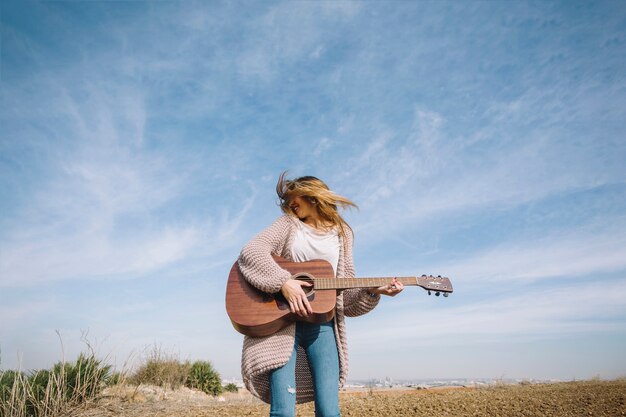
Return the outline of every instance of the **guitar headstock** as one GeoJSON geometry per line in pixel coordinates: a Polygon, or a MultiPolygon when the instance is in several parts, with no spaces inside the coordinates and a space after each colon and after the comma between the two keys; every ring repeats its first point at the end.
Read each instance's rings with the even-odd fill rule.
{"type": "Polygon", "coordinates": [[[431,275],[427,276],[423,274],[421,277],[417,277],[417,285],[423,288],[428,291],[429,295],[431,295],[431,291],[435,291],[435,295],[439,296],[442,292],[445,298],[454,291],[450,280],[446,277],[437,276],[437,277],[431,275]]]}

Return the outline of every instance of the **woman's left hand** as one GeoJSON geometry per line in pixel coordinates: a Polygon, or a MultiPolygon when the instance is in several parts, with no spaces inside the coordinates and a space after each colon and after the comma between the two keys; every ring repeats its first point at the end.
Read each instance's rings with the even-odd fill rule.
{"type": "Polygon", "coordinates": [[[390,296],[394,296],[401,292],[404,288],[403,284],[394,277],[391,283],[377,288],[373,288],[369,289],[370,293],[390,296]]]}

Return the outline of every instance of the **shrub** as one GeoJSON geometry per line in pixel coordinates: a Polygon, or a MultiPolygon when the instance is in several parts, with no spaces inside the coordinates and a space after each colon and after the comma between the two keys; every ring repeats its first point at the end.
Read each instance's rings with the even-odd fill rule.
{"type": "Polygon", "coordinates": [[[110,376],[107,381],[107,386],[113,386],[124,383],[126,379],[126,374],[122,372],[115,372],[110,375],[110,376]]]}
{"type": "Polygon", "coordinates": [[[14,416],[21,417],[26,415],[26,398],[27,400],[24,381],[26,380],[26,376],[21,372],[10,370],[0,372],[0,416],[14,416]]]}
{"type": "Polygon", "coordinates": [[[189,365],[181,363],[176,356],[164,353],[161,347],[154,345],[144,361],[130,379],[129,382],[136,385],[145,384],[150,384],[167,388],[175,389],[185,384],[187,378],[189,365]]]}
{"type": "Polygon", "coordinates": [[[137,385],[142,384],[149,384],[174,389],[178,388],[184,384],[187,377],[187,366],[174,359],[162,360],[149,359],[140,367],[130,380],[130,382],[137,385]]]}
{"type": "Polygon", "coordinates": [[[148,353],[146,358],[133,375],[127,381],[135,385],[146,384],[150,384],[173,389],[178,388],[183,385],[194,389],[198,389],[210,395],[218,395],[223,391],[220,375],[215,371],[210,362],[206,361],[197,361],[193,363],[187,362],[183,363],[174,355],[164,353],[161,347],[155,345],[148,353]]]}
{"type": "Polygon", "coordinates": [[[222,388],[220,375],[213,368],[211,363],[207,361],[196,361],[191,365],[186,383],[186,387],[198,389],[210,395],[217,395],[222,392],[222,388]]]}
{"type": "Polygon", "coordinates": [[[17,371],[11,370],[5,371],[0,371],[0,402],[4,403],[9,400],[14,387],[16,386],[16,379],[19,379],[23,377],[23,374],[17,371]]]}
{"type": "Polygon", "coordinates": [[[229,383],[223,387],[225,392],[238,392],[238,388],[236,384],[232,383],[229,383]]]}
{"type": "Polygon", "coordinates": [[[111,365],[105,365],[93,355],[88,356],[81,353],[75,363],[57,363],[51,372],[61,381],[65,374],[65,396],[69,399],[71,398],[80,403],[92,398],[95,398],[106,385],[111,374],[111,365]]]}
{"type": "Polygon", "coordinates": [[[23,417],[55,416],[64,414],[70,409],[81,405],[97,396],[105,385],[110,374],[110,365],[105,365],[92,354],[86,355],[81,353],[74,363],[58,362],[51,370],[32,371],[27,374],[16,371],[5,371],[0,376],[0,415],[23,417]]]}

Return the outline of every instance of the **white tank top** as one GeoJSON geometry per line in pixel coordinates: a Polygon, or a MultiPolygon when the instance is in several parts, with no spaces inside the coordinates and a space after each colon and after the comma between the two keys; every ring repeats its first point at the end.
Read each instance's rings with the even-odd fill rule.
{"type": "Polygon", "coordinates": [[[330,231],[326,232],[322,232],[315,229],[301,221],[299,221],[292,245],[291,252],[293,260],[297,262],[302,262],[317,259],[322,259],[327,261],[332,265],[335,276],[337,271],[340,248],[340,242],[338,230],[334,228],[330,231]]]}

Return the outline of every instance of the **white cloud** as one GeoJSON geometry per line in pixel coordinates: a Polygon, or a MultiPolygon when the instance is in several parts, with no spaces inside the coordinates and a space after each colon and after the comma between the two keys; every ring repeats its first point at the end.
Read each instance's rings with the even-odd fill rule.
{"type": "Polygon", "coordinates": [[[193,228],[167,228],[153,231],[134,238],[117,242],[106,235],[111,231],[103,228],[93,233],[72,232],[66,237],[62,233],[44,238],[34,235],[27,239],[3,244],[2,257],[0,261],[1,278],[0,286],[27,286],[46,281],[55,281],[69,279],[89,279],[112,276],[136,276],[157,270],[185,258],[201,241],[200,231],[193,228]]]}
{"type": "Polygon", "coordinates": [[[487,249],[464,260],[439,267],[449,275],[457,277],[467,285],[472,283],[484,285],[514,281],[532,283],[537,283],[546,278],[559,277],[570,279],[582,276],[588,276],[595,280],[601,278],[603,274],[619,271],[626,269],[626,232],[623,226],[616,222],[608,222],[613,224],[614,228],[607,230],[587,230],[579,232],[570,232],[532,241],[502,243],[495,247],[487,249]]]}
{"type": "MultiPolygon", "coordinates": [[[[596,142],[590,138],[573,145],[553,124],[559,121],[544,121],[536,125],[523,136],[516,132],[506,132],[497,120],[507,117],[502,113],[494,120],[489,121],[492,130],[487,134],[489,145],[477,144],[475,138],[457,137],[447,133],[448,120],[441,114],[419,107],[415,111],[412,129],[402,137],[397,130],[386,128],[384,134],[373,134],[360,153],[348,160],[346,171],[335,173],[346,192],[362,209],[358,230],[361,237],[371,242],[392,234],[408,226],[415,227],[424,222],[454,214],[465,215],[473,212],[508,209],[564,193],[623,181],[623,175],[613,163],[616,155],[602,151],[596,142]]],[[[518,107],[514,106],[501,112],[519,112],[518,107]]],[[[525,97],[535,104],[538,98],[525,97]]]]}
{"type": "MultiPolygon", "coordinates": [[[[48,142],[55,136],[65,137],[54,152],[46,153],[49,176],[39,181],[13,217],[0,238],[0,286],[27,286],[42,282],[69,279],[90,279],[114,276],[132,277],[155,271],[194,256],[209,245],[216,252],[230,244],[254,198],[254,191],[232,213],[226,208],[220,219],[215,213],[178,217],[159,212],[180,205],[186,196],[197,188],[197,181],[210,181],[216,168],[208,166],[202,154],[180,154],[150,149],[150,144],[145,142],[145,126],[148,115],[141,92],[114,83],[109,85],[104,77],[94,76],[89,83],[64,84],[63,74],[56,79],[41,79],[42,87],[53,87],[59,94],[46,97],[55,113],[66,122],[58,125],[49,124],[46,130],[29,139],[33,149],[45,153],[48,142]],[[220,242],[212,246],[206,243],[216,238],[220,242]],[[80,100],[75,98],[79,91],[85,95],[80,100]]],[[[28,111],[21,110],[17,113],[28,120],[28,111]]]]}
{"type": "Polygon", "coordinates": [[[273,81],[279,74],[284,73],[285,65],[290,65],[301,59],[312,59],[317,60],[325,48],[325,41],[335,33],[326,29],[331,25],[337,25],[354,18],[359,13],[360,5],[351,2],[331,3],[306,2],[300,3],[282,2],[274,5],[264,14],[255,20],[248,22],[246,28],[250,36],[235,62],[239,69],[239,73],[246,78],[256,78],[266,82],[273,81]]]}
{"type": "Polygon", "coordinates": [[[318,157],[324,152],[332,146],[331,141],[328,137],[324,137],[320,139],[315,148],[313,151],[313,155],[317,157],[318,157]]]}
{"type": "MultiPolygon", "coordinates": [[[[368,329],[376,329],[375,333],[355,331],[350,340],[355,344],[372,344],[374,340],[384,341],[385,346],[397,344],[404,346],[442,343],[442,339],[456,340],[459,336],[465,344],[490,343],[496,340],[509,340],[516,337],[526,340],[536,337],[543,338],[558,338],[565,334],[601,333],[623,331],[626,314],[626,279],[582,283],[578,285],[546,289],[534,287],[519,295],[503,296],[498,299],[483,299],[457,307],[445,308],[434,308],[430,306],[403,303],[400,309],[395,306],[380,306],[384,308],[396,308],[392,325],[388,315],[372,315],[367,324],[368,329]]],[[[462,294],[454,294],[450,297],[462,297],[462,294]]],[[[442,303],[448,301],[436,299],[442,303]]]]}

